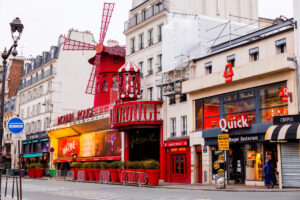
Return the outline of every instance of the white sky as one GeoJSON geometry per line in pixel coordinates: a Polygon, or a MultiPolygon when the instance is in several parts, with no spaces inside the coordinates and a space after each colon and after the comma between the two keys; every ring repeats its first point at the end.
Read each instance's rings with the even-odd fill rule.
{"type": "MultiPolygon", "coordinates": [[[[0,0],[0,51],[12,44],[12,40],[10,34],[10,28],[9,23],[16,17],[20,17],[25,28],[18,48],[19,54],[23,53],[26,56],[32,55],[34,57],[44,51],[48,51],[52,45],[57,45],[58,38],[60,34],[66,34],[71,27],[82,31],[88,30],[93,33],[96,41],[99,39],[99,31],[100,29],[102,9],[104,0],[0,0]]],[[[118,40],[121,44],[125,44],[125,36],[123,35],[124,23],[128,18],[128,13],[131,6],[131,0],[106,0],[109,2],[116,2],[116,4],[108,31],[105,39],[113,39],[118,40]]],[[[293,17],[292,0],[259,0],[259,17],[274,18],[283,15],[287,17],[293,17]]]]}

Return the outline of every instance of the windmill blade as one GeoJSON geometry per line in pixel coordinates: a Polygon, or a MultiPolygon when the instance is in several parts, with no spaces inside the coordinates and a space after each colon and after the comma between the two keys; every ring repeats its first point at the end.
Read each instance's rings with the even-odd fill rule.
{"type": "Polygon", "coordinates": [[[95,50],[96,45],[91,44],[75,40],[68,38],[65,37],[65,41],[63,46],[63,50],[95,50]]]}
{"type": "Polygon", "coordinates": [[[105,37],[110,21],[115,4],[116,3],[104,3],[102,18],[101,26],[100,31],[100,35],[99,42],[101,45],[104,41],[105,37]]]}
{"type": "MultiPolygon", "coordinates": [[[[98,72],[99,70],[98,71],[100,64],[101,54],[96,54],[96,56],[92,70],[92,72],[91,72],[87,87],[86,89],[86,93],[88,94],[92,94],[94,95],[98,93],[99,92],[96,87],[97,77],[98,72]]],[[[98,85],[97,87],[99,87],[98,85]]]]}

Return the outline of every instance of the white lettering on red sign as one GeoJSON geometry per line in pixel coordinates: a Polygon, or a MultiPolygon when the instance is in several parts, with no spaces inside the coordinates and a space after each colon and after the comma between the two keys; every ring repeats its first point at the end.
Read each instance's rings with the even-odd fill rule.
{"type": "Polygon", "coordinates": [[[250,127],[248,120],[249,119],[247,119],[243,116],[242,115],[241,119],[237,120],[238,119],[233,118],[233,120],[228,120],[224,119],[224,118],[219,121],[219,126],[222,132],[227,132],[231,129],[242,128],[250,127]]]}

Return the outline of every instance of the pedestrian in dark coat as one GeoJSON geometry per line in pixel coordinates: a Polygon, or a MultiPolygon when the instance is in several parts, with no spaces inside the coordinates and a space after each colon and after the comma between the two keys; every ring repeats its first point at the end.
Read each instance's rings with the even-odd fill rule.
{"type": "Polygon", "coordinates": [[[267,160],[264,166],[265,180],[265,185],[266,185],[268,189],[272,188],[275,181],[274,173],[275,169],[271,159],[271,155],[267,155],[267,160]]]}

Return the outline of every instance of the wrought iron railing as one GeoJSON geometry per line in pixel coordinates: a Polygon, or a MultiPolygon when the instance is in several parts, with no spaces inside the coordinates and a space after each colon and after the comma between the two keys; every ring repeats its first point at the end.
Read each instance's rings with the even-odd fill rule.
{"type": "Polygon", "coordinates": [[[38,74],[40,75],[34,77],[34,78],[28,80],[20,84],[18,90],[21,90],[27,87],[32,85],[37,82],[54,74],[53,69],[49,69],[45,71],[43,72],[45,73],[38,74]]]}
{"type": "Polygon", "coordinates": [[[147,9],[145,13],[143,12],[131,18],[124,23],[124,31],[126,31],[135,26],[145,21],[153,16],[154,16],[161,12],[167,8],[167,2],[166,0],[162,0],[160,1],[154,5],[147,9]]]}

